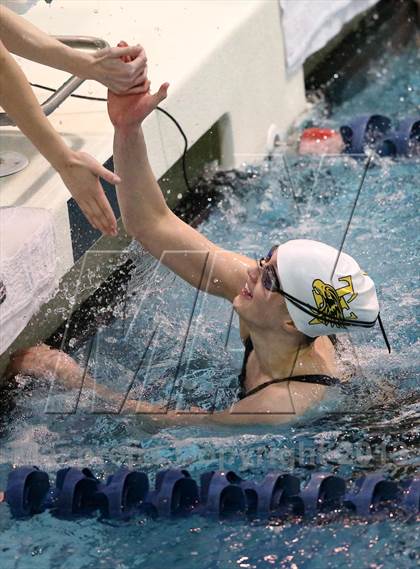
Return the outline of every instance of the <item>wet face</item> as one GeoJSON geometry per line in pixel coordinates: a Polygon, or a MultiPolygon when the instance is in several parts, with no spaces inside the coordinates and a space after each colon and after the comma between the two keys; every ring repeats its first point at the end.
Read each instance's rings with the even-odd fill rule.
{"type": "MultiPolygon", "coordinates": [[[[267,290],[263,285],[261,277],[262,269],[257,261],[254,267],[248,270],[248,277],[239,295],[235,297],[233,305],[238,314],[251,326],[256,326],[262,328],[280,329],[285,319],[290,319],[285,302],[284,298],[280,293],[267,290]]],[[[277,266],[277,251],[275,251],[269,261],[262,261],[262,265],[268,265],[277,266]]]]}

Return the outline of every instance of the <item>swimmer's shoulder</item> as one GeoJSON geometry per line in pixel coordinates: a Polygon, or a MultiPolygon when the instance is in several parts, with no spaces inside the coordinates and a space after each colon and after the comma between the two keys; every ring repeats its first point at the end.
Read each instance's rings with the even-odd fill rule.
{"type": "Polygon", "coordinates": [[[325,397],[327,388],[325,385],[310,383],[294,382],[292,377],[289,381],[269,385],[262,390],[248,396],[236,403],[232,408],[233,412],[240,413],[248,413],[271,414],[273,419],[277,418],[281,419],[283,415],[298,416],[302,415],[311,408],[320,403],[325,397]]]}

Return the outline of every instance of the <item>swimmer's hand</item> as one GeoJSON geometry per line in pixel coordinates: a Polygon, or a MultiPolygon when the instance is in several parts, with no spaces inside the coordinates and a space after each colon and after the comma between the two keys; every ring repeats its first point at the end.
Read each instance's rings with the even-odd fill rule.
{"type": "Polygon", "coordinates": [[[143,47],[139,45],[129,46],[123,41],[116,47],[109,47],[97,51],[89,56],[90,58],[85,69],[82,74],[86,78],[96,80],[105,85],[112,92],[118,94],[136,94],[146,92],[147,68],[147,58],[143,47]]]}
{"type": "Polygon", "coordinates": [[[163,83],[158,91],[152,95],[149,91],[151,82],[147,80],[147,92],[142,94],[128,95],[116,95],[108,90],[108,113],[111,121],[115,128],[124,128],[136,126],[138,127],[144,120],[167,96],[167,91],[170,83],[163,83]]]}
{"type": "MultiPolygon", "coordinates": [[[[139,126],[144,120],[167,96],[167,91],[170,83],[163,83],[155,94],[150,94],[150,82],[146,77],[143,87],[143,92],[136,94],[117,95],[110,90],[108,92],[108,113],[111,121],[115,128],[119,128],[139,126]]],[[[125,63],[130,63],[131,57],[128,55],[121,57],[125,63]]],[[[124,48],[128,45],[122,41],[118,43],[118,47],[124,48]]]]}
{"type": "Polygon", "coordinates": [[[9,365],[6,371],[6,379],[19,374],[31,375],[38,379],[44,378],[52,375],[56,376],[61,374],[68,369],[77,365],[68,355],[61,351],[55,350],[44,344],[40,344],[35,346],[17,351],[11,356],[9,365]]]}
{"type": "Polygon", "coordinates": [[[117,225],[115,216],[105,194],[100,181],[100,177],[112,184],[120,183],[120,178],[115,174],[107,169],[87,153],[74,151],[70,150],[65,156],[54,165],[66,186],[84,214],[93,227],[108,235],[117,235],[117,225]]]}

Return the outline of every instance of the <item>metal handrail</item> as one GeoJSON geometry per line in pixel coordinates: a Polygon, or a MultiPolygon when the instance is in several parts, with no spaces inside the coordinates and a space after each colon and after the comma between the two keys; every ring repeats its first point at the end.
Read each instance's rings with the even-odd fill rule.
{"type": "MultiPolygon", "coordinates": [[[[40,105],[45,115],[48,116],[83,83],[85,79],[73,76],[67,80],[49,97],[40,105]]],[[[102,49],[109,46],[108,42],[102,39],[88,36],[53,36],[58,40],[68,46],[78,49],[102,49]]],[[[0,126],[16,126],[14,121],[4,111],[0,115],[0,126]]]]}

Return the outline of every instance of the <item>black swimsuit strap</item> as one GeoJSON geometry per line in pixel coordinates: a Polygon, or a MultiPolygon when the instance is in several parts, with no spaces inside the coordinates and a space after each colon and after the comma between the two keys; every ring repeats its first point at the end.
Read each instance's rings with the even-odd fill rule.
{"type": "MultiPolygon", "coordinates": [[[[280,383],[287,381],[297,381],[317,384],[329,386],[334,385],[341,381],[337,378],[324,375],[306,375],[294,376],[278,379],[272,379],[252,389],[248,392],[245,391],[246,368],[248,359],[250,354],[253,350],[253,343],[249,335],[245,340],[245,352],[241,372],[238,377],[240,390],[239,397],[241,399],[258,392],[270,385],[280,383]]],[[[335,336],[332,340],[336,341],[335,336]]]]}
{"type": "Polygon", "coordinates": [[[299,376],[292,376],[284,378],[280,378],[269,380],[257,386],[249,391],[244,393],[241,399],[243,399],[258,392],[271,385],[281,383],[288,381],[296,381],[300,382],[317,384],[322,385],[329,386],[337,384],[340,380],[338,378],[325,375],[301,375],[299,376]]]}

